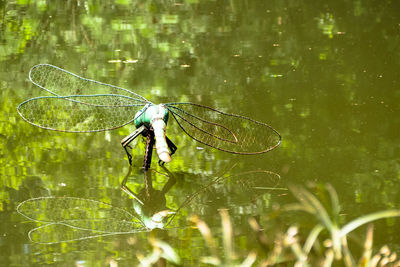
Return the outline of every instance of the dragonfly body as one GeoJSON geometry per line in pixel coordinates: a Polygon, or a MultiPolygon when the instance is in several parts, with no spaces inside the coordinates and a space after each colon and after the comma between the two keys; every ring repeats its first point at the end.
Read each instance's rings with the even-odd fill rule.
{"type": "Polygon", "coordinates": [[[23,102],[17,107],[18,112],[23,119],[33,125],[46,129],[67,132],[94,132],[112,130],[133,123],[138,127],[135,132],[124,138],[121,142],[127,154],[130,163],[132,158],[127,149],[129,145],[137,136],[144,135],[147,139],[144,168],[146,169],[150,167],[152,149],[155,144],[161,162],[169,162],[172,154],[176,151],[176,147],[165,134],[168,117],[172,117],[181,130],[197,142],[228,153],[248,155],[264,153],[276,148],[281,142],[281,136],[277,131],[267,124],[244,116],[227,113],[204,105],[187,102],[175,102],[156,105],[137,93],[127,89],[82,77],[60,68],[49,64],[40,64],[35,66],[30,70],[29,77],[32,83],[51,94],[51,96],[36,97],[23,102]]]}
{"type": "Polygon", "coordinates": [[[155,105],[153,104],[146,104],[145,107],[138,111],[135,115],[135,119],[134,123],[137,129],[138,128],[143,125],[144,125],[149,128],[151,127],[153,121],[159,119],[163,120],[165,124],[167,124],[169,117],[168,109],[162,104],[155,105]]]}
{"type": "MultiPolygon", "coordinates": [[[[155,142],[156,150],[159,157],[160,161],[167,163],[171,161],[171,158],[166,139],[166,134],[165,136],[167,122],[169,117],[168,109],[162,104],[155,105],[153,104],[147,104],[144,108],[138,111],[135,115],[135,119],[134,123],[137,129],[140,129],[143,125],[145,128],[145,130],[141,132],[147,137],[148,131],[152,131],[150,138],[152,138],[153,133],[155,141],[151,140],[149,142],[155,142]]],[[[151,159],[145,159],[145,164],[151,159]]],[[[147,151],[150,148],[146,148],[147,151]]]]}

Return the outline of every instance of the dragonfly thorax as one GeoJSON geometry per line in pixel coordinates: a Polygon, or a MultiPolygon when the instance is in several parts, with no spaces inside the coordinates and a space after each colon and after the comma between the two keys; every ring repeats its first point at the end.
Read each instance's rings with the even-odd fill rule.
{"type": "Polygon", "coordinates": [[[164,162],[170,162],[171,160],[165,134],[166,124],[168,120],[168,109],[162,104],[157,105],[151,104],[147,104],[144,108],[137,112],[135,116],[135,126],[138,128],[144,126],[149,129],[153,129],[155,141],[156,150],[160,160],[164,162]]]}
{"type": "Polygon", "coordinates": [[[167,124],[168,118],[169,118],[169,114],[168,110],[165,106],[161,104],[157,105],[152,104],[148,104],[140,110],[135,114],[135,120],[134,122],[137,129],[143,125],[145,125],[148,129],[151,126],[154,120],[161,119],[167,124]]]}

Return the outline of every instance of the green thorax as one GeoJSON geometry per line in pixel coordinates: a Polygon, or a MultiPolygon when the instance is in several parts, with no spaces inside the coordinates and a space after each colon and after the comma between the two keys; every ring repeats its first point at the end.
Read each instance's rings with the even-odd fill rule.
{"type": "Polygon", "coordinates": [[[152,120],[156,118],[162,118],[166,125],[168,120],[169,114],[168,110],[164,105],[160,104],[159,105],[147,104],[145,107],[138,111],[135,115],[135,120],[134,122],[137,129],[143,125],[144,125],[149,128],[150,128],[152,120]]]}

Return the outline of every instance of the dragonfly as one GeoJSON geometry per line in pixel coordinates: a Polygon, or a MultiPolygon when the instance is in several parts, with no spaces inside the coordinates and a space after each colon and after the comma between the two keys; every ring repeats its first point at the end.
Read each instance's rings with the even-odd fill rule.
{"type": "MultiPolygon", "coordinates": [[[[128,209],[116,206],[99,200],[67,196],[46,196],[27,199],[17,205],[16,211],[29,221],[41,224],[28,232],[29,239],[34,243],[51,244],[91,239],[100,237],[131,234],[135,234],[152,231],[154,229],[161,229],[165,230],[179,228],[183,228],[187,226],[186,214],[195,212],[197,213],[204,209],[215,209],[215,202],[209,208],[204,201],[227,194],[226,187],[220,186],[228,182],[236,188],[237,192],[233,189],[229,194],[236,195],[236,200],[232,203],[233,207],[241,206],[244,210],[248,210],[247,206],[254,207],[256,199],[260,199],[263,206],[261,197],[272,190],[278,189],[277,186],[280,180],[280,176],[274,172],[263,170],[246,171],[227,175],[225,171],[220,175],[211,178],[209,182],[198,186],[187,188],[191,192],[184,192],[184,196],[176,209],[170,209],[168,203],[165,203],[166,196],[162,197],[156,195],[167,193],[159,191],[152,197],[147,197],[140,192],[148,190],[147,186],[137,194],[130,190],[126,183],[131,167],[124,180],[124,191],[132,198],[132,208],[128,209]]],[[[151,179],[150,172],[144,172],[145,180],[151,179]]],[[[226,203],[220,203],[221,207],[226,207],[226,203]]],[[[182,197],[182,189],[177,190],[182,197]]],[[[165,187],[171,187],[168,181],[165,187]]],[[[153,194],[151,189],[148,194],[153,194]]],[[[169,176],[169,171],[167,177],[175,179],[169,176]]]]}
{"type": "Polygon", "coordinates": [[[182,131],[195,141],[212,148],[230,153],[246,155],[259,154],[270,151],[281,144],[281,135],[268,124],[240,115],[228,113],[200,104],[188,102],[176,102],[157,104],[130,90],[113,85],[85,78],[56,66],[48,64],[40,64],[32,67],[29,73],[29,80],[35,85],[51,94],[50,96],[39,96],[24,101],[18,105],[17,110],[20,116],[29,123],[40,128],[64,132],[86,133],[113,130],[131,124],[135,124],[136,130],[122,140],[121,144],[125,151],[130,165],[132,165],[132,155],[128,149],[132,141],[141,135],[145,137],[146,143],[143,167],[146,170],[150,168],[152,153],[154,146],[159,158],[159,163],[163,164],[171,161],[171,157],[178,148],[166,134],[166,127],[169,117],[173,118],[182,131]]]}

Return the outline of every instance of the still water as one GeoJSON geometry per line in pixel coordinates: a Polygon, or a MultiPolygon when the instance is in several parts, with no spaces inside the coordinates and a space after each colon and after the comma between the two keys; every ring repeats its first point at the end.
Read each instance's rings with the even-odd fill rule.
{"type": "MultiPolygon", "coordinates": [[[[117,263],[121,266],[136,265],[139,257],[153,251],[148,241],[151,235],[163,240],[174,248],[186,265],[198,265],[200,257],[209,254],[202,237],[187,219],[195,213],[209,225],[217,237],[221,232],[219,210],[228,209],[234,229],[237,250],[246,253],[254,244],[254,235],[247,223],[248,217],[257,217],[265,229],[279,231],[296,222],[308,227],[307,220],[295,213],[270,217],[271,212],[294,200],[287,185],[331,184],[337,191],[342,207],[341,220],[346,221],[374,211],[400,207],[400,142],[399,138],[400,108],[400,17],[399,7],[395,1],[330,1],[318,2],[296,1],[208,1],[204,0],[154,1],[119,0],[102,2],[89,0],[54,1],[0,0],[0,140],[0,264],[7,266],[70,265],[97,266],[117,263]],[[49,63],[88,78],[130,89],[156,103],[182,101],[205,104],[227,112],[241,114],[269,124],[283,136],[282,145],[266,154],[247,156],[234,155],[214,150],[194,141],[173,125],[167,128],[167,134],[178,147],[172,161],[163,168],[157,165],[155,154],[151,171],[147,174],[141,172],[145,144],[140,141],[134,144],[132,170],[119,141],[135,129],[132,124],[109,132],[78,134],[42,130],[23,121],[16,111],[17,104],[29,98],[49,94],[29,83],[28,76],[30,68],[38,63],[49,63]],[[71,218],[107,218],[111,221],[93,222],[89,228],[99,231],[75,231],[59,225],[41,227],[31,219],[50,222],[69,210],[82,210],[71,218]],[[118,222],[136,214],[145,216],[167,210],[171,211],[162,222],[168,224],[165,231],[142,231],[144,220],[123,226],[118,222]],[[107,227],[112,232],[131,232],[124,235],[109,235],[85,239],[97,235],[107,227]],[[126,178],[132,196],[121,190],[121,182],[126,178]],[[147,204],[148,210],[141,208],[134,196],[147,204]],[[32,228],[31,238],[49,245],[29,241],[28,233],[32,228]],[[16,211],[22,201],[21,211],[26,217],[16,211]],[[48,196],[63,197],[58,201],[48,196]],[[22,202],[31,198],[38,198],[31,202],[22,202]],[[65,242],[73,239],[84,239],[79,241],[65,242]]],[[[374,240],[377,249],[385,243],[400,254],[400,220],[393,219],[376,221],[374,240]]],[[[363,237],[363,230],[355,233],[355,239],[363,237]]]]}

